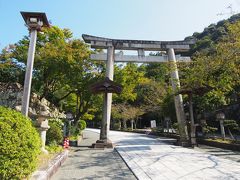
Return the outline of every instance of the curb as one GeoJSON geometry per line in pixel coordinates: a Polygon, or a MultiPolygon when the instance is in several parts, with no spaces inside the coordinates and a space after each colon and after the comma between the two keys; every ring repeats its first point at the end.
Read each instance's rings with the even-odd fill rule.
{"type": "Polygon", "coordinates": [[[31,180],[49,180],[54,173],[56,173],[56,172],[58,169],[67,158],[69,153],[69,150],[65,150],[65,151],[61,153],[54,157],[54,159],[52,159],[49,163],[47,168],[43,170],[38,170],[33,173],[30,179],[31,180]]]}
{"type": "Polygon", "coordinates": [[[136,178],[138,180],[140,179],[137,177],[137,176],[130,167],[122,156],[117,149],[118,148],[114,148],[114,149],[118,154],[126,165],[132,173],[136,178]]]}

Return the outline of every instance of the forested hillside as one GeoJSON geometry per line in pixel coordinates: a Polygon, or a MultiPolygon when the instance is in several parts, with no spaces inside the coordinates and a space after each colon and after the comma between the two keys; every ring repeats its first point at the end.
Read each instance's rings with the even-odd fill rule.
{"type": "Polygon", "coordinates": [[[194,52],[204,50],[209,51],[210,53],[216,43],[220,41],[228,35],[228,27],[227,29],[228,24],[233,24],[240,20],[240,14],[237,14],[232,16],[228,19],[219,21],[219,22],[211,24],[202,31],[204,32],[196,32],[192,34],[194,35],[184,38],[187,39],[192,39],[192,38],[197,40],[196,44],[193,46],[190,52],[191,56],[194,52]]]}

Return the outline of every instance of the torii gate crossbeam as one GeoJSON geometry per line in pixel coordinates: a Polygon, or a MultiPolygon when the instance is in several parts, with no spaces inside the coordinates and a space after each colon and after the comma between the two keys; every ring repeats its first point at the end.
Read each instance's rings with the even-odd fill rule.
{"type": "MultiPolygon", "coordinates": [[[[114,62],[125,62],[142,63],[154,63],[156,62],[161,63],[168,62],[168,57],[167,55],[157,56],[143,56],[127,55],[123,55],[123,53],[119,53],[114,55],[114,62]]],[[[102,53],[98,54],[91,54],[90,58],[93,60],[100,61],[107,61],[107,54],[105,53],[102,53]]],[[[184,57],[179,55],[176,56],[177,61],[182,62],[189,62],[192,60],[188,57],[184,57]]]]}
{"type": "MultiPolygon", "coordinates": [[[[147,62],[171,62],[173,70],[171,73],[172,85],[173,90],[176,91],[180,88],[180,85],[178,71],[176,61],[175,51],[180,52],[185,52],[190,49],[190,45],[196,43],[193,41],[154,41],[134,40],[130,40],[112,39],[93,36],[83,34],[82,36],[85,42],[91,44],[91,48],[102,49],[107,49],[107,54],[92,54],[90,59],[96,60],[100,60],[107,61],[106,77],[113,81],[114,65],[114,61],[119,62],[136,62],[140,63],[147,62]],[[133,50],[138,51],[138,56],[125,56],[122,54],[115,54],[115,50],[133,50]],[[166,51],[168,55],[166,56],[158,56],[154,57],[150,56],[145,56],[145,51],[166,51]]],[[[105,145],[103,146],[108,146],[109,142],[108,138],[110,126],[111,111],[112,99],[112,93],[106,93],[104,99],[104,103],[103,118],[101,127],[100,140],[105,145]]],[[[183,106],[183,102],[182,95],[180,94],[174,96],[175,105],[177,118],[179,126],[180,136],[180,142],[185,143],[188,138],[186,126],[186,120],[184,111],[183,106]]],[[[185,57],[177,56],[178,61],[188,61],[191,59],[189,57],[185,57]]]]}

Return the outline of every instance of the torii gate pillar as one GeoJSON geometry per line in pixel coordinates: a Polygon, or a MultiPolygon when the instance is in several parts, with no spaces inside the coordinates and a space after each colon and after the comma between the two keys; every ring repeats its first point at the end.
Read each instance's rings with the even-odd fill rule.
{"type": "MultiPolygon", "coordinates": [[[[105,93],[104,96],[103,118],[102,121],[101,126],[100,141],[104,141],[102,142],[107,143],[111,140],[108,139],[109,135],[110,125],[111,114],[112,100],[112,93],[105,93]]],[[[113,80],[114,68],[114,48],[113,46],[109,46],[107,50],[107,55],[106,72],[106,77],[107,77],[111,80],[113,80]]]]}
{"type": "MultiPolygon", "coordinates": [[[[175,104],[176,114],[179,127],[180,135],[181,133],[180,139],[181,145],[185,146],[184,145],[188,139],[188,134],[186,124],[186,119],[184,111],[182,95],[180,94],[174,96],[174,100],[175,104]]],[[[180,88],[180,82],[179,77],[178,70],[177,66],[175,53],[173,48],[169,48],[168,51],[168,59],[171,65],[171,81],[172,87],[174,92],[177,92],[180,88]]]]}

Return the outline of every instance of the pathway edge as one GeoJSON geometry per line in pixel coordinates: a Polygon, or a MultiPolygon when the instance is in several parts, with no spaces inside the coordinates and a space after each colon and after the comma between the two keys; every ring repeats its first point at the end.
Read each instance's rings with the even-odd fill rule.
{"type": "Polygon", "coordinates": [[[57,155],[48,163],[48,167],[46,169],[42,170],[36,170],[32,175],[30,178],[30,180],[49,180],[53,174],[57,172],[58,169],[63,163],[67,158],[69,153],[69,150],[64,150],[63,152],[57,155]]]}

